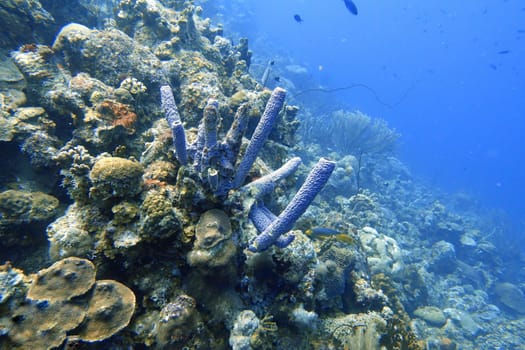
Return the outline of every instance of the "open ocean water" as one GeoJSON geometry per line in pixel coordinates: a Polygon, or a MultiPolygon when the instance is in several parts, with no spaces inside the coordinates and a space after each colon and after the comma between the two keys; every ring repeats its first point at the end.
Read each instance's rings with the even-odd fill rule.
{"type": "MultiPolygon", "coordinates": [[[[331,105],[320,105],[325,109],[349,108],[359,110],[375,117],[385,119],[402,134],[400,156],[415,173],[447,192],[464,191],[474,196],[487,206],[503,210],[517,223],[523,220],[525,209],[522,199],[525,195],[521,182],[524,176],[521,151],[523,147],[522,134],[524,130],[523,116],[525,112],[524,91],[524,4],[518,1],[468,1],[460,2],[434,1],[358,2],[359,14],[354,15],[347,11],[342,0],[334,1],[258,1],[230,2],[211,1],[226,27],[250,39],[255,58],[285,60],[278,68],[286,75],[286,66],[292,63],[306,68],[304,79],[310,78],[319,87],[329,90],[359,85],[353,88],[330,93],[331,105]],[[301,15],[302,23],[294,20],[295,14],[301,15]]],[[[307,95],[313,105],[316,98],[324,99],[323,92],[307,95]]],[[[294,81],[300,91],[303,81],[294,81]]]]}

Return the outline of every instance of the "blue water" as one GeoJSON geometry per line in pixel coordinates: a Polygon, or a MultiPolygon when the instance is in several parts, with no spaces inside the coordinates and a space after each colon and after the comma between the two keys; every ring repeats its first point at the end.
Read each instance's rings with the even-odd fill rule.
{"type": "MultiPolygon", "coordinates": [[[[360,13],[356,17],[347,11],[342,0],[267,0],[263,1],[222,1],[224,28],[248,37],[256,58],[285,57],[308,69],[308,78],[323,88],[331,89],[357,84],[365,84],[376,92],[360,87],[332,93],[334,108],[357,109],[374,117],[383,118],[402,135],[399,156],[412,170],[415,175],[448,192],[465,192],[480,200],[486,207],[502,209],[518,223],[525,215],[524,159],[522,152],[525,142],[525,3],[521,1],[497,1],[475,0],[456,1],[414,0],[392,1],[355,1],[360,13]],[[292,17],[298,13],[304,21],[298,24],[292,17]]],[[[221,5],[220,1],[210,2],[221,5]]]]}

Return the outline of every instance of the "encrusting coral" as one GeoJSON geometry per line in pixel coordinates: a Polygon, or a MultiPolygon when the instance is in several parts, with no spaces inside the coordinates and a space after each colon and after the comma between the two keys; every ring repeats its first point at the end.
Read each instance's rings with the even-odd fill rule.
{"type": "Polygon", "coordinates": [[[42,270],[37,273],[27,293],[27,298],[35,300],[47,300],[51,301],[64,300],[69,300],[74,297],[84,294],[89,291],[95,282],[95,267],[89,260],[71,257],[57,262],[50,267],[42,270]]]}
{"type": "Polygon", "coordinates": [[[9,347],[15,349],[25,349],[29,348],[42,349],[51,349],[60,346],[67,336],[67,332],[78,326],[84,318],[85,314],[85,305],[69,302],[48,302],[46,299],[41,301],[29,302],[21,305],[14,310],[10,316],[13,322],[8,328],[7,335],[10,342],[9,347]]]}
{"type": "Polygon", "coordinates": [[[34,240],[39,240],[38,233],[57,216],[59,208],[59,203],[58,199],[51,195],[40,192],[32,192],[16,190],[8,190],[0,193],[0,237],[3,246],[7,247],[18,246],[30,246],[34,240]]]}
{"type": "Polygon", "coordinates": [[[136,299],[134,293],[126,286],[116,281],[110,280],[98,280],[95,285],[93,292],[88,302],[88,307],[84,321],[78,330],[76,331],[79,338],[89,342],[99,341],[108,338],[128,325],[135,310],[136,299]]]}
{"type": "Polygon", "coordinates": [[[0,344],[13,349],[26,349],[30,347],[37,349],[51,349],[60,346],[69,335],[86,342],[100,341],[110,337],[128,325],[135,309],[135,295],[128,287],[116,281],[110,280],[103,280],[95,281],[95,266],[88,260],[74,257],[70,257],[56,262],[51,266],[28,278],[24,277],[19,283],[27,279],[28,288],[27,293],[11,293],[5,297],[11,302],[0,304],[4,314],[0,319],[0,323],[3,327],[2,335],[7,337],[0,344]]]}

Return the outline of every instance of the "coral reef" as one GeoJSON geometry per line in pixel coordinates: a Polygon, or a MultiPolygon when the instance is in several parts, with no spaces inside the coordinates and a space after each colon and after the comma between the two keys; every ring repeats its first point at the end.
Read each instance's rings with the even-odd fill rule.
{"type": "Polygon", "coordinates": [[[21,4],[15,0],[6,0],[0,6],[0,13],[3,19],[1,27],[1,31],[5,33],[0,40],[1,47],[5,47],[14,48],[19,42],[31,43],[36,39],[34,35],[42,35],[45,39],[48,35],[52,35],[51,30],[54,19],[52,15],[43,7],[39,1],[25,1],[21,4]]]}
{"type": "Polygon", "coordinates": [[[134,293],[126,286],[116,281],[110,280],[100,280],[95,283],[93,292],[90,297],[84,321],[76,332],[79,338],[88,342],[93,342],[103,340],[118,332],[129,324],[131,318],[134,312],[136,300],[134,293]]]}
{"type": "Polygon", "coordinates": [[[233,350],[246,349],[252,349],[250,342],[252,337],[259,325],[260,321],[252,310],[243,310],[237,317],[232,331],[229,339],[229,343],[233,350]]]}
{"type": "MultiPolygon", "coordinates": [[[[325,320],[321,323],[321,327],[328,333],[333,335],[340,345],[346,348],[367,349],[376,349],[380,348],[380,335],[385,332],[387,324],[384,316],[376,312],[372,312],[367,314],[361,314],[349,315],[325,320]]],[[[389,310],[383,310],[384,314],[388,316],[389,310]]]]}
{"type": "Polygon", "coordinates": [[[381,119],[374,119],[361,112],[350,112],[339,110],[332,113],[331,118],[323,118],[323,122],[319,122],[318,117],[306,119],[301,127],[305,130],[305,137],[321,140],[329,140],[330,146],[335,148],[344,154],[351,154],[359,158],[361,154],[387,154],[392,152],[395,147],[396,142],[400,135],[393,130],[389,128],[387,122],[381,119]]]}
{"type": "Polygon", "coordinates": [[[0,238],[2,241],[2,245],[6,247],[31,245],[34,240],[39,240],[42,229],[58,215],[59,200],[53,196],[40,192],[31,192],[15,190],[8,190],[0,193],[0,238]]]}
{"type": "Polygon", "coordinates": [[[418,307],[414,312],[414,315],[424,320],[432,326],[441,327],[446,323],[447,319],[443,312],[439,308],[431,306],[418,307]]]}
{"type": "Polygon", "coordinates": [[[116,198],[132,198],[141,192],[143,169],[139,163],[127,159],[116,157],[108,157],[97,160],[94,164],[89,175],[93,186],[90,189],[90,197],[97,201],[104,202],[116,198]]]}
{"type": "MultiPolygon", "coordinates": [[[[188,161],[188,149],[193,160],[192,170],[216,197],[222,198],[231,190],[240,188],[272,129],[283,103],[286,93],[284,89],[275,88],[245,150],[243,156],[238,163],[237,170],[233,171],[246,125],[244,107],[240,106],[231,127],[223,142],[217,142],[219,115],[216,101],[210,100],[204,111],[204,115],[199,127],[196,140],[187,147],[185,132],[171,90],[165,85],[161,89],[162,104],[174,139],[174,146],[178,161],[184,166],[188,161]]],[[[322,158],[312,170],[302,186],[292,200],[278,217],[273,214],[261,203],[261,198],[274,188],[276,182],[288,176],[296,170],[300,162],[300,158],[294,158],[274,172],[244,186],[241,190],[245,201],[251,203],[242,205],[248,209],[251,218],[260,234],[249,243],[249,250],[254,252],[263,251],[274,245],[283,248],[293,241],[293,235],[284,236],[293,226],[297,220],[306,210],[315,197],[326,183],[335,167],[335,162],[322,158]],[[255,197],[255,202],[250,198],[245,197],[255,197]]]]}
{"type": "Polygon", "coordinates": [[[367,261],[372,274],[383,273],[391,277],[398,277],[402,274],[404,267],[402,256],[402,252],[396,241],[393,238],[381,235],[374,229],[370,227],[364,227],[360,233],[359,236],[361,243],[367,255],[367,261]]]}
{"type": "Polygon", "coordinates": [[[188,255],[188,263],[192,266],[204,266],[209,268],[224,266],[231,262],[236,252],[236,245],[231,241],[232,231],[229,217],[222,211],[217,209],[213,209],[203,213],[199,219],[195,229],[195,239],[192,251],[188,255]]]}
{"type": "Polygon", "coordinates": [[[50,267],[39,271],[35,277],[27,293],[27,298],[35,300],[48,300],[52,302],[59,300],[69,300],[74,297],[85,294],[92,287],[95,282],[95,266],[88,260],[71,257],[57,262],[50,267]]]}
{"type": "MultiPolygon", "coordinates": [[[[292,175],[304,176],[300,157],[288,157],[297,127],[297,106],[285,106],[285,89],[264,90],[247,74],[251,58],[246,39],[235,45],[220,35],[221,31],[198,17],[199,8],[185,2],[171,9],[156,1],[121,1],[116,4],[117,21],[101,29],[89,29],[87,22],[63,23],[53,43],[41,43],[12,51],[11,58],[25,80],[27,108],[12,104],[12,117],[2,113],[3,139],[28,156],[32,168],[46,169],[63,188],[60,199],[67,208],[61,217],[51,216],[41,219],[47,225],[48,253],[55,265],[40,272],[27,294],[28,308],[9,310],[16,317],[42,307],[47,292],[53,294],[43,312],[31,320],[45,324],[59,303],[65,311],[78,300],[77,319],[69,319],[62,328],[50,328],[37,347],[60,346],[64,341],[69,345],[106,341],[129,324],[137,335],[120,339],[126,343],[147,344],[158,348],[218,346],[268,348],[268,344],[294,344],[288,330],[305,325],[314,330],[327,301],[321,284],[329,280],[319,270],[315,244],[300,231],[291,231],[328,181],[336,163],[321,157],[294,194],[292,175]],[[138,301],[127,287],[107,279],[94,281],[94,267],[83,258],[90,258],[103,278],[120,277],[137,288],[144,297],[138,301]],[[257,324],[248,331],[239,323],[247,317],[257,324]],[[90,282],[84,281],[88,274],[75,268],[91,266],[90,282]],[[136,302],[141,314],[131,321],[136,302]],[[48,275],[55,269],[61,272],[49,279],[48,275]]],[[[352,288],[359,279],[333,276],[344,280],[336,295],[342,299],[357,293],[362,304],[373,294],[370,288],[352,288]]],[[[15,280],[6,277],[8,299],[24,294],[9,286],[15,280]]],[[[346,273],[358,263],[344,260],[336,272],[346,273]]],[[[8,331],[7,344],[23,344],[8,331]]],[[[51,7],[50,11],[63,20],[63,10],[51,7]]],[[[38,341],[27,338],[27,344],[38,341]]]]}
{"type": "Polygon", "coordinates": [[[504,283],[498,283],[495,287],[495,291],[501,302],[501,303],[510,308],[521,314],[525,313],[525,297],[523,293],[519,287],[511,283],[506,282],[504,283]]]}
{"type": "Polygon", "coordinates": [[[157,345],[161,348],[169,349],[182,344],[192,337],[192,333],[196,332],[198,327],[201,322],[200,317],[196,308],[196,303],[194,299],[187,295],[182,294],[177,296],[174,300],[163,307],[160,313],[155,337],[157,345]]]}
{"type": "Polygon", "coordinates": [[[47,232],[49,243],[49,253],[52,259],[57,260],[76,255],[81,256],[88,256],[94,245],[93,228],[88,226],[88,222],[98,222],[101,218],[93,207],[79,206],[75,204],[70,206],[64,215],[53,222],[47,228],[47,232]]]}
{"type": "Polygon", "coordinates": [[[109,280],[95,281],[95,267],[89,260],[72,257],[58,261],[48,268],[39,271],[36,275],[27,277],[20,271],[16,271],[8,265],[2,265],[2,291],[5,287],[7,292],[1,304],[3,314],[0,320],[3,335],[0,339],[0,346],[15,349],[25,349],[32,347],[39,349],[51,349],[62,345],[68,336],[87,342],[100,341],[108,338],[127,326],[135,309],[135,295],[130,289],[117,281],[109,280]]]}
{"type": "MultiPolygon", "coordinates": [[[[128,0],[55,2],[48,0],[7,1],[0,3],[2,46],[8,49],[0,58],[0,165],[6,169],[0,176],[0,258],[13,261],[0,266],[0,348],[165,349],[320,349],[351,348],[365,349],[480,348],[512,348],[522,344],[525,325],[515,317],[523,312],[523,283],[508,280],[489,224],[454,211],[446,198],[438,198],[412,178],[407,168],[391,154],[399,135],[380,120],[375,120],[359,112],[335,111],[330,119],[289,103],[297,92],[292,81],[283,76],[283,88],[266,89],[248,72],[254,58],[245,38],[234,42],[224,37],[221,26],[201,17],[203,9],[190,1],[128,0]]],[[[303,67],[290,65],[287,70],[297,76],[304,73],[303,67]]]]}

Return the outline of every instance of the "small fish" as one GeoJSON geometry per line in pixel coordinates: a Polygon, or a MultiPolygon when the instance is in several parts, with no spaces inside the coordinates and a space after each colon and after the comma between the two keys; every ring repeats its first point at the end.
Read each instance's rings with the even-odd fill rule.
{"type": "Polygon", "coordinates": [[[306,230],[305,233],[309,238],[314,240],[316,239],[323,240],[330,239],[334,239],[340,242],[347,244],[356,244],[356,240],[353,237],[332,228],[320,227],[310,229],[306,230]]]}
{"type": "Polygon", "coordinates": [[[282,79],[278,76],[275,76],[274,79],[276,82],[280,82],[281,80],[282,79]]]}
{"type": "Polygon", "coordinates": [[[510,53],[510,50],[502,50],[497,53],[499,54],[506,54],[510,53]]]}
{"type": "Polygon", "coordinates": [[[294,20],[299,23],[302,23],[303,21],[303,20],[299,14],[295,14],[294,16],[294,20]]]}
{"type": "Polygon", "coordinates": [[[335,238],[339,241],[343,243],[350,244],[356,244],[356,240],[353,237],[346,234],[341,233],[341,234],[336,235],[335,238]]]}
{"type": "Polygon", "coordinates": [[[497,66],[493,64],[489,64],[489,67],[494,70],[497,70],[497,66]]]}
{"type": "Polygon", "coordinates": [[[355,4],[352,0],[343,0],[347,9],[354,15],[358,15],[358,10],[355,4]]]}
{"type": "Polygon", "coordinates": [[[305,231],[305,234],[311,238],[314,238],[324,236],[328,236],[340,234],[341,233],[337,230],[331,228],[321,227],[314,227],[316,228],[312,228],[305,231]]]}

